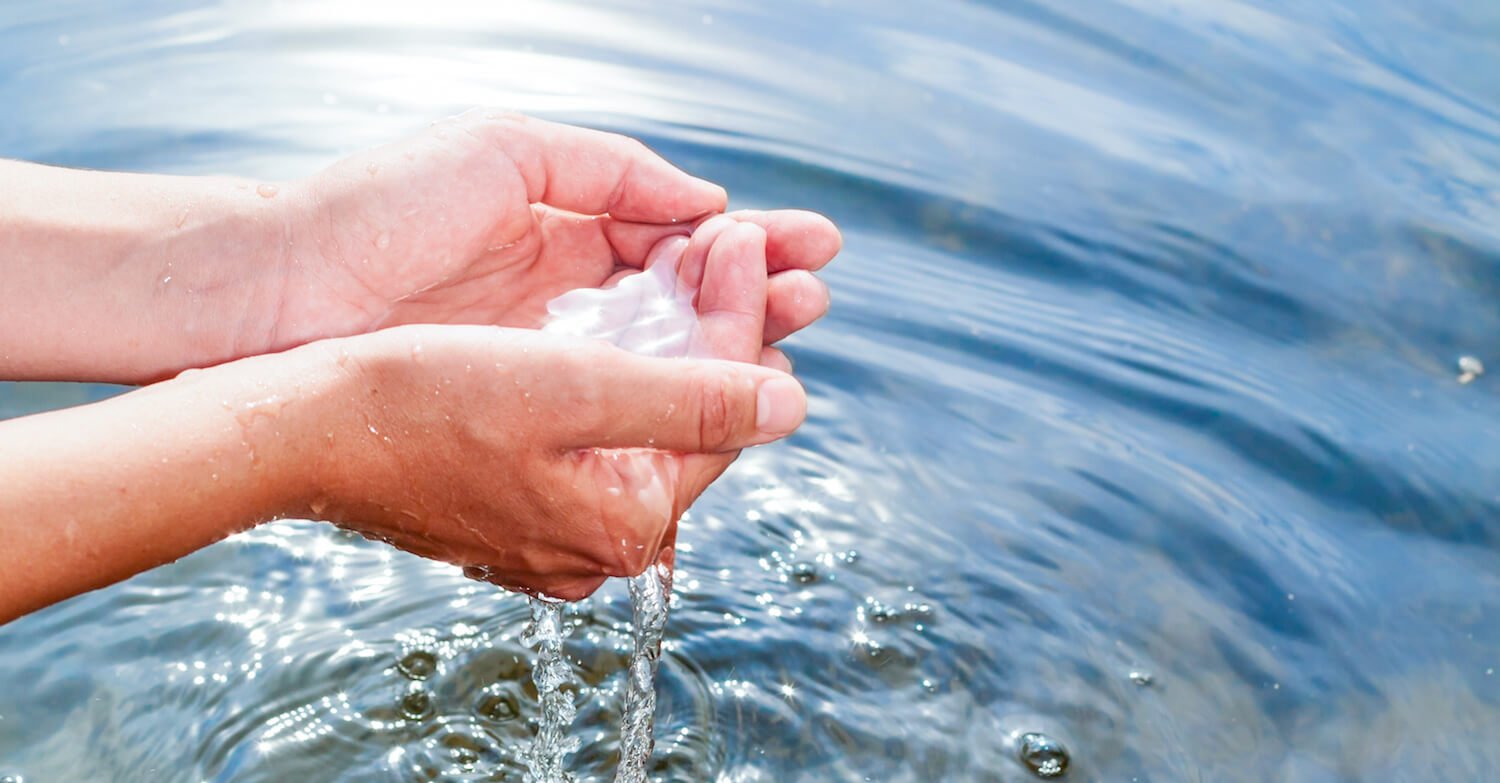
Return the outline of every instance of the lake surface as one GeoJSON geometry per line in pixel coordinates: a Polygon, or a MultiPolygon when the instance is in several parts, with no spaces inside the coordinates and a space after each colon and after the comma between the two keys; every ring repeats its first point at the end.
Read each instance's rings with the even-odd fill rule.
{"type": "MultiPolygon", "coordinates": [[[[813,397],[808,425],[789,442],[749,453],[690,513],[661,680],[657,777],[662,781],[1027,781],[1015,737],[1039,730],[1070,749],[1072,781],[1474,781],[1500,778],[1500,84],[1500,5],[1483,2],[1151,0],[677,3],[46,2],[0,1],[0,156],[109,169],[290,177],[480,103],[638,135],[687,169],[727,184],[735,207],[803,206],[830,214],[846,232],[846,251],[826,275],[836,300],[829,318],[787,344],[813,397]],[[1462,355],[1491,362],[1492,375],[1458,383],[1462,355]]],[[[284,521],[0,628],[0,775],[50,781],[517,781],[533,703],[521,633],[526,601],[323,525],[284,521]]],[[[612,770],[629,612],[620,584],[569,613],[582,674],[579,774],[600,781],[612,770]]],[[[106,386],[0,386],[0,415],[10,416],[114,394],[106,386]]]]}

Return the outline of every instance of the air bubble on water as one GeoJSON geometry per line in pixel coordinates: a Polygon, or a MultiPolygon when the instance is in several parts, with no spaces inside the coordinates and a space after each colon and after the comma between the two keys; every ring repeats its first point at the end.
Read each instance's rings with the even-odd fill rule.
{"type": "Polygon", "coordinates": [[[415,650],[408,653],[398,661],[397,668],[401,674],[412,680],[426,680],[436,671],[438,663],[437,657],[431,652],[424,650],[415,650]]]}
{"type": "Polygon", "coordinates": [[[484,695],[477,706],[477,714],[489,720],[502,722],[513,720],[518,717],[520,713],[519,704],[515,698],[505,693],[492,692],[484,695]]]}
{"type": "Polygon", "coordinates": [[[458,767],[462,769],[472,769],[481,759],[484,746],[474,737],[460,732],[452,732],[443,736],[441,743],[448,752],[450,760],[458,767]]]}
{"type": "Polygon", "coordinates": [[[1061,776],[1066,772],[1070,759],[1067,749],[1059,742],[1041,733],[1032,732],[1021,735],[1018,751],[1019,760],[1036,775],[1043,778],[1053,778],[1061,776]]]}
{"type": "Polygon", "coordinates": [[[800,584],[811,584],[819,581],[820,576],[817,567],[814,563],[804,561],[795,563],[791,567],[790,572],[793,580],[800,584]]]}
{"type": "Polygon", "coordinates": [[[399,705],[402,715],[413,721],[419,721],[431,716],[433,712],[433,707],[430,695],[424,690],[412,690],[403,696],[399,705]]]}
{"type": "Polygon", "coordinates": [[[1137,686],[1148,687],[1154,684],[1154,675],[1150,672],[1138,670],[1131,670],[1128,676],[1131,682],[1137,686]]]}

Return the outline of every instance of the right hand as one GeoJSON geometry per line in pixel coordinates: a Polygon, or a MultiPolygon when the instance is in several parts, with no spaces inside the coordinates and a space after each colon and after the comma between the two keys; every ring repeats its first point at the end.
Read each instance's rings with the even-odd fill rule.
{"type": "Polygon", "coordinates": [[[566,599],[585,598],[607,577],[637,574],[653,563],[668,528],[727,465],[726,453],[788,435],[805,417],[806,396],[794,379],[778,370],[742,363],[638,357],[603,343],[495,327],[409,326],[324,344],[338,355],[351,392],[313,420],[332,434],[309,512],[414,553],[465,567],[470,574],[510,588],[566,599]],[[623,458],[613,449],[653,449],[623,458]]]}

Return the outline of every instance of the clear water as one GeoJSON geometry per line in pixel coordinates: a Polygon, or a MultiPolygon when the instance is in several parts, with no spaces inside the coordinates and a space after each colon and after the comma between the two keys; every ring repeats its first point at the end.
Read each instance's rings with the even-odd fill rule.
{"type": "Polygon", "coordinates": [[[672,573],[667,564],[659,563],[629,580],[628,588],[632,606],[633,648],[627,670],[620,736],[620,761],[614,779],[615,783],[645,783],[655,743],[656,680],[670,609],[672,573]]]}
{"type": "MultiPolygon", "coordinates": [[[[1500,759],[1500,380],[1500,13],[1492,2],[1078,0],[1071,2],[590,3],[92,2],[0,4],[0,155],[104,168],[292,176],[475,103],[490,103],[639,135],[690,169],[728,184],[736,206],[799,205],[828,212],[845,229],[847,252],[827,276],[837,298],[829,319],[788,345],[814,398],[808,426],[787,444],[751,452],[697,505],[683,531],[673,617],[662,655],[653,779],[668,781],[1029,781],[1018,738],[1036,732],[1068,748],[1067,781],[1409,781],[1494,779],[1500,759]],[[1459,384],[1462,355],[1484,360],[1491,373],[1459,384]]],[[[237,538],[171,566],[0,628],[0,772],[28,780],[519,780],[534,711],[524,600],[322,526],[284,522],[237,538]]],[[[579,778],[613,775],[631,620],[619,587],[563,614],[579,664],[579,778]]],[[[5,386],[0,408],[8,416],[110,393],[99,387],[5,386]]]]}
{"type": "Polygon", "coordinates": [[[525,783],[570,783],[573,779],[567,771],[567,756],[577,749],[580,740],[569,732],[578,710],[574,702],[575,688],[564,689],[565,685],[575,685],[572,664],[566,657],[562,603],[534,597],[530,599],[531,621],[522,640],[535,649],[535,656],[531,663],[533,680],[537,693],[537,728],[536,735],[527,751],[525,783]]]}

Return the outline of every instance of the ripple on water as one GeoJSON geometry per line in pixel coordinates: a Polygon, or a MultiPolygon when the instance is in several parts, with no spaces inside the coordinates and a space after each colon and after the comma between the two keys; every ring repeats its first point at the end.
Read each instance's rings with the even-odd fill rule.
{"type": "MultiPolygon", "coordinates": [[[[1498,767],[1499,641],[1499,399],[1478,367],[1500,333],[1493,77],[1498,65],[1483,2],[1365,3],[1353,25],[1345,3],[892,3],[838,4],[714,4],[679,14],[594,4],[334,3],[85,4],[10,3],[0,34],[0,103],[20,118],[0,131],[0,155],[94,168],[239,174],[261,183],[303,176],[350,148],[384,142],[472,103],[495,103],[640,135],[687,169],[727,184],[737,206],[804,205],[831,212],[846,232],[846,256],[828,271],[837,306],[813,331],[786,343],[811,393],[808,425],[788,443],[747,453],[683,523],[677,603],[660,674],[657,774],[672,781],[982,780],[1025,777],[1013,738],[1040,732],[1075,751],[1069,778],[1227,781],[1485,778],[1498,767]],[[1146,688],[1128,671],[1162,673],[1146,688]]],[[[282,522],[0,628],[0,754],[7,774],[38,780],[374,780],[516,778],[536,696],[518,631],[525,604],[446,569],[316,526],[282,522]],[[429,715],[408,720],[400,704],[424,692],[429,715]]],[[[618,726],[628,610],[609,592],[567,614],[580,671],[580,726],[618,726]]],[[[3,415],[100,397],[101,387],[0,387],[3,415]]],[[[582,775],[607,776],[618,754],[609,732],[591,736],[573,761],[582,775]]],[[[372,229],[372,253],[409,236],[372,229]]]]}

